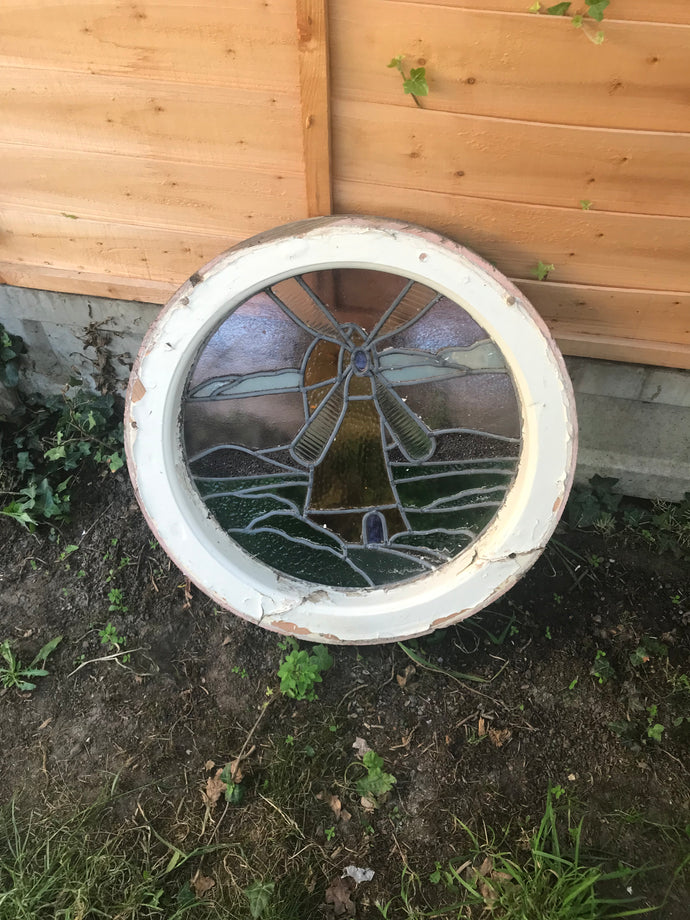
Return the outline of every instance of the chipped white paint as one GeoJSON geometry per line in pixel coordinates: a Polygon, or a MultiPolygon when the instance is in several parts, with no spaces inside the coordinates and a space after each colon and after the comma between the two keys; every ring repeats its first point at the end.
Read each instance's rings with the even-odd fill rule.
{"type": "Polygon", "coordinates": [[[221,255],[186,282],[160,314],[145,338],[131,378],[126,409],[126,446],[130,471],[140,503],[157,538],[179,568],[220,605],[262,626],[308,639],[337,643],[376,643],[420,635],[469,616],[502,594],[535,562],[555,527],[573,479],[577,437],[573,394],[563,361],[541,320],[516,287],[474,253],[430,231],[394,221],[373,218],[339,217],[303,221],[255,238],[221,255]],[[461,305],[491,336],[507,360],[521,406],[523,447],[516,479],[491,525],[465,552],[435,571],[399,586],[359,589],[317,588],[311,583],[286,577],[249,556],[211,519],[186,470],[181,449],[179,422],[183,385],[196,353],[221,317],[259,289],[292,275],[331,267],[377,269],[423,282],[461,305]]]}

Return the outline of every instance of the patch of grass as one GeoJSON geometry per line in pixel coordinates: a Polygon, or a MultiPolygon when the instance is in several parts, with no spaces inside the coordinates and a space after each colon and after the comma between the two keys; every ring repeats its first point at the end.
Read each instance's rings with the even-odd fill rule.
{"type": "Polygon", "coordinates": [[[500,848],[493,832],[485,827],[483,840],[465,824],[460,823],[471,844],[464,854],[445,863],[436,862],[429,879],[433,889],[422,883],[420,877],[406,868],[401,878],[401,893],[386,904],[377,904],[380,915],[388,920],[423,920],[427,918],[480,918],[488,915],[501,920],[610,920],[648,913],[651,908],[638,906],[635,900],[625,895],[613,896],[603,892],[618,886],[623,893],[638,872],[625,866],[609,871],[599,863],[584,859],[582,851],[582,821],[573,823],[568,805],[557,807],[553,802],[556,793],[548,792],[544,814],[537,829],[529,835],[526,850],[500,848]]]}
{"type": "Polygon", "coordinates": [[[148,826],[123,826],[121,822],[108,822],[109,802],[102,799],[93,806],[75,811],[64,808],[45,816],[33,811],[26,814],[14,800],[0,812],[0,920],[95,920],[106,917],[121,920],[178,920],[183,917],[209,916],[205,905],[197,899],[189,886],[189,863],[208,850],[201,848],[188,853],[165,841],[148,826]]]}

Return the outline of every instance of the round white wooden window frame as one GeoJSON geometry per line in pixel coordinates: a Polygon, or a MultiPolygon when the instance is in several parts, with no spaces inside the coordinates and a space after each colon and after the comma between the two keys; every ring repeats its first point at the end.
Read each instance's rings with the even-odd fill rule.
{"type": "Polygon", "coordinates": [[[227,251],[192,276],[171,299],[147,333],[130,377],[125,416],[125,442],[130,473],[142,509],[157,539],[182,572],[219,605],[263,627],[317,641],[361,644],[391,641],[421,635],[466,618],[505,592],[537,559],[556,526],[571,485],[575,462],[577,434],[573,393],[563,360],[540,317],[511,282],[471,251],[431,231],[385,218],[337,217],[302,221],[254,238],[227,251]],[[482,326],[501,349],[510,370],[518,398],[522,424],[522,445],[518,471],[500,509],[485,531],[461,554],[432,572],[402,584],[375,588],[336,588],[287,577],[247,554],[211,517],[191,479],[185,463],[180,430],[181,400],[188,373],[201,347],[223,317],[252,294],[283,278],[321,269],[346,267],[382,270],[424,283],[459,304],[482,326]]]}

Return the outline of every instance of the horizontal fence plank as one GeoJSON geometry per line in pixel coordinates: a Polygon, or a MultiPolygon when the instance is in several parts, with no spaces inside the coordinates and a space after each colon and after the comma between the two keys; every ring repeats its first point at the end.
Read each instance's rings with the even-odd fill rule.
{"type": "Polygon", "coordinates": [[[414,104],[403,92],[400,74],[386,66],[393,55],[403,54],[405,69],[424,65],[430,90],[422,105],[429,109],[553,123],[666,131],[690,131],[688,55],[690,32],[687,28],[618,22],[609,26],[606,46],[595,46],[569,24],[554,17],[495,15],[477,10],[391,2],[387,0],[330,0],[332,81],[334,96],[405,106],[414,104]]]}
{"type": "Polygon", "coordinates": [[[687,218],[644,217],[518,204],[409,190],[402,195],[398,189],[377,184],[336,179],[334,183],[334,204],[336,213],[371,214],[408,220],[444,233],[475,250],[509,276],[528,279],[539,260],[556,265],[549,279],[562,282],[659,290],[690,291],[690,261],[687,257],[690,222],[687,218]]]}
{"type": "MultiPolygon", "coordinates": [[[[5,236],[0,271],[0,282],[47,289],[164,303],[184,280],[239,239],[87,220],[70,221],[69,235],[65,236],[63,216],[24,209],[2,209],[0,220],[16,229],[5,236]]],[[[531,280],[521,275],[512,278],[543,317],[567,353],[685,367],[690,350],[690,293],[632,289],[531,280]],[[614,351],[607,352],[608,343],[613,343],[614,351]]]]}
{"type": "Polygon", "coordinates": [[[224,87],[152,83],[143,80],[62,72],[45,72],[22,68],[0,68],[0,142],[87,151],[180,160],[202,164],[220,164],[252,169],[270,169],[301,174],[303,170],[299,102],[297,93],[292,97],[260,90],[237,91],[224,87]]]}
{"type": "Polygon", "coordinates": [[[220,3],[215,0],[134,0],[129,4],[113,0],[78,0],[68,3],[47,3],[43,0],[4,0],[0,6],[0,60],[7,64],[53,70],[76,70],[90,73],[126,75],[170,81],[231,86],[239,88],[276,88],[292,93],[298,85],[294,3],[287,0],[234,0],[220,3]]]}
{"type": "MultiPolygon", "coordinates": [[[[67,270],[0,262],[0,282],[44,290],[120,298],[127,300],[164,304],[178,286],[170,283],[67,270]]],[[[690,368],[690,345],[613,336],[599,332],[592,334],[583,333],[569,327],[567,321],[550,321],[551,331],[564,354],[680,368],[690,368]]],[[[655,301],[652,297],[650,307],[654,307],[655,301]]]]}
{"type": "MultiPolygon", "coordinates": [[[[630,0],[614,0],[604,13],[603,27],[613,21],[633,21],[663,23],[690,24],[690,6],[686,0],[630,0]]],[[[402,3],[412,3],[423,6],[463,8],[476,10],[519,13],[534,15],[528,11],[532,2],[522,0],[385,0],[392,5],[398,5],[402,3]]],[[[585,4],[574,0],[571,6],[572,12],[584,11],[585,4]]],[[[552,5],[551,0],[542,0],[542,7],[545,9],[552,5]]]]}
{"type": "Polygon", "coordinates": [[[67,218],[61,214],[23,208],[0,207],[0,218],[3,226],[13,228],[3,236],[1,258],[6,262],[78,273],[129,278],[134,282],[139,280],[160,282],[177,286],[202,266],[244,238],[239,235],[209,235],[198,232],[185,232],[106,221],[67,218]]]}
{"type": "Polygon", "coordinates": [[[101,275],[67,269],[52,269],[48,267],[20,264],[0,260],[0,284],[15,285],[39,290],[107,297],[146,303],[165,304],[177,287],[164,282],[147,281],[126,277],[122,278],[112,275],[101,275]]]}
{"type": "Polygon", "coordinates": [[[564,330],[570,335],[628,338],[665,343],[672,341],[690,347],[690,293],[649,291],[565,284],[515,278],[516,283],[557,336],[564,330]]]}
{"type": "Polygon", "coordinates": [[[241,239],[269,228],[304,216],[306,208],[304,177],[223,167],[87,153],[55,151],[11,145],[0,145],[0,160],[4,163],[0,175],[0,205],[23,206],[83,217],[171,229],[218,233],[241,239]]]}
{"type": "Polygon", "coordinates": [[[673,342],[661,343],[629,338],[620,338],[571,334],[565,330],[553,333],[562,352],[566,355],[660,366],[683,369],[690,369],[690,346],[679,345],[673,342]]]}
{"type": "Polygon", "coordinates": [[[598,210],[682,216],[690,216],[690,136],[578,128],[492,119],[339,99],[333,102],[333,175],[339,179],[382,183],[386,186],[519,202],[578,208],[580,200],[590,199],[598,210]]]}

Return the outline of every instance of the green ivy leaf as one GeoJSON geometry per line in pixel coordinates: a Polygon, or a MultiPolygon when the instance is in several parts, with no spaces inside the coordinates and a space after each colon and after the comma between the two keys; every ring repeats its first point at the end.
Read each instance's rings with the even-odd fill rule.
{"type": "Polygon", "coordinates": [[[595,35],[593,41],[595,44],[599,45],[603,43],[605,38],[605,35],[603,31],[598,31],[595,35]]]}
{"type": "Polygon", "coordinates": [[[0,368],[0,380],[9,388],[14,388],[18,385],[19,379],[18,366],[16,360],[11,360],[0,368]]]}
{"type": "Polygon", "coordinates": [[[402,64],[403,56],[399,55],[392,58],[390,62],[387,66],[389,68],[396,68],[402,72],[402,64]]]}
{"type": "Polygon", "coordinates": [[[546,9],[546,13],[549,15],[560,16],[566,15],[571,4],[570,2],[560,2],[546,9]]]}
{"type": "Polygon", "coordinates": [[[539,0],[535,0],[535,1],[528,9],[529,12],[537,13],[539,12],[541,8],[541,4],[539,0]]]}
{"type": "Polygon", "coordinates": [[[593,203],[591,200],[587,199],[581,199],[580,202],[581,209],[587,211],[591,209],[593,203]]]}
{"type": "Polygon", "coordinates": [[[256,880],[250,886],[243,891],[249,902],[251,917],[257,920],[264,914],[272,898],[275,888],[275,883],[256,880]]]}
{"type": "Polygon", "coordinates": [[[649,738],[657,742],[661,742],[663,733],[665,729],[663,725],[658,723],[653,724],[655,725],[650,725],[647,732],[649,738]]]}
{"type": "Polygon", "coordinates": [[[572,21],[575,28],[581,28],[583,23],[583,16],[579,14],[573,16],[572,21]]]}
{"type": "Polygon", "coordinates": [[[599,22],[603,20],[604,11],[608,6],[611,0],[586,0],[588,8],[587,14],[593,19],[599,22]]]}
{"type": "Polygon", "coordinates": [[[555,271],[555,266],[551,263],[544,263],[540,260],[535,268],[531,268],[531,273],[537,277],[537,279],[541,281],[546,279],[551,271],[555,271]]]}
{"type": "Polygon", "coordinates": [[[429,92],[429,88],[426,80],[424,67],[411,69],[409,78],[403,81],[404,93],[418,96],[426,96],[429,92]]]}
{"type": "Polygon", "coordinates": [[[66,450],[65,445],[61,444],[54,448],[49,449],[44,453],[44,457],[49,460],[55,461],[66,456],[66,450]]]}
{"type": "Polygon", "coordinates": [[[108,459],[109,470],[113,473],[120,469],[124,465],[124,461],[122,457],[119,453],[115,453],[110,455],[108,459]]]}

